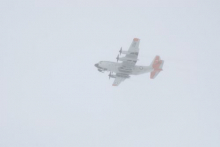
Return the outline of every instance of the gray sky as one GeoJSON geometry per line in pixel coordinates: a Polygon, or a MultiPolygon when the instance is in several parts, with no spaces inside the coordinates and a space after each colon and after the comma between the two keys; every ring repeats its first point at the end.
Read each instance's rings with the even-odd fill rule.
{"type": "Polygon", "coordinates": [[[53,0],[0,0],[0,117],[0,147],[123,147],[220,147],[220,94],[219,90],[220,34],[220,0],[214,0],[122,0],[113,0],[104,2],[100,0],[87,1],[53,0]],[[108,73],[102,74],[93,65],[101,60],[114,61],[121,46],[126,51],[134,37],[141,38],[138,65],[149,65],[156,55],[160,55],[164,62],[164,70],[152,81],[149,74],[134,76],[124,82],[118,87],[112,87],[113,80],[108,80],[108,73]]]}

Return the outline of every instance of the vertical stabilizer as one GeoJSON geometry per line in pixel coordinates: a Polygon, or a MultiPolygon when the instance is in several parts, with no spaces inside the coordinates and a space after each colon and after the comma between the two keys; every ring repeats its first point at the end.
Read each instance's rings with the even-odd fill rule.
{"type": "Polygon", "coordinates": [[[154,79],[160,72],[160,71],[164,70],[162,69],[164,62],[164,61],[160,59],[160,56],[156,56],[153,61],[152,60],[151,66],[154,70],[151,72],[150,77],[152,79],[154,79]]]}

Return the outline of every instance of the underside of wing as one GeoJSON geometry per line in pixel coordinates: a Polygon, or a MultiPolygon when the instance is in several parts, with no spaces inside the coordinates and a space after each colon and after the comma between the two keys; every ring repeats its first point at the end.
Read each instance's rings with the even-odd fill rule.
{"type": "Polygon", "coordinates": [[[112,86],[118,86],[121,82],[125,80],[125,78],[120,77],[116,77],[114,81],[112,86]]]}
{"type": "Polygon", "coordinates": [[[134,38],[128,50],[128,52],[135,53],[139,54],[138,53],[139,51],[139,47],[140,39],[136,38],[134,38]]]}
{"type": "Polygon", "coordinates": [[[140,39],[136,38],[134,38],[127,52],[126,51],[126,56],[121,58],[121,59],[125,61],[122,62],[123,65],[129,67],[133,67],[136,63],[138,59],[139,49],[139,47],[140,39]]]}

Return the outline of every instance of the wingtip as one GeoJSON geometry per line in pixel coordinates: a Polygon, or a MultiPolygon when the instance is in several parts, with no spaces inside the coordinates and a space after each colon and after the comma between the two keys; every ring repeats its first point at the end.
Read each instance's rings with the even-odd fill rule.
{"type": "Polygon", "coordinates": [[[141,39],[137,38],[134,38],[133,41],[139,41],[141,39]]]}

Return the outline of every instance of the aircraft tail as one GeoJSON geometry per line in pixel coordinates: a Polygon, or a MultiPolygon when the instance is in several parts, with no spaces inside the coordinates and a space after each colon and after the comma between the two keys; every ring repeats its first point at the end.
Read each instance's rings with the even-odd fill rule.
{"type": "Polygon", "coordinates": [[[153,61],[152,60],[151,66],[154,70],[151,72],[150,77],[152,79],[154,79],[160,72],[160,71],[164,70],[162,69],[164,62],[164,61],[160,59],[160,56],[156,56],[153,61]]]}

